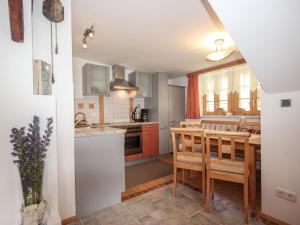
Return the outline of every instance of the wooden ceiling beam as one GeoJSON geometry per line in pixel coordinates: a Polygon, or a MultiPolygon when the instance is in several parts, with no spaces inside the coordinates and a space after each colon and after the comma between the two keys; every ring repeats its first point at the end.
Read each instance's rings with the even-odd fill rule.
{"type": "Polygon", "coordinates": [[[241,59],[227,63],[204,69],[200,70],[190,73],[188,74],[197,74],[195,73],[201,74],[211,72],[213,71],[222,69],[234,66],[241,64],[246,63],[245,59],[243,59],[245,58],[241,59]]]}

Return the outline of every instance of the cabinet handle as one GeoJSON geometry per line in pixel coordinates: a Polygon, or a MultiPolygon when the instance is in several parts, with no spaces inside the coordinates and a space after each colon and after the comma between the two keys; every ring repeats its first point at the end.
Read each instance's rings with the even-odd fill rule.
{"type": "Polygon", "coordinates": [[[144,133],[144,135],[149,135],[149,133],[144,133]]]}
{"type": "Polygon", "coordinates": [[[149,125],[146,127],[150,128],[153,127],[149,125]]]}

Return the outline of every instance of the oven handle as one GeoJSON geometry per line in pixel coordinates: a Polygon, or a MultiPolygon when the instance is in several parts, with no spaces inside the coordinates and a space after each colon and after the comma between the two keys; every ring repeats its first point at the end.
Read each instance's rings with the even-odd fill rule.
{"type": "Polygon", "coordinates": [[[127,133],[126,132],[125,137],[132,137],[137,136],[141,136],[141,132],[138,132],[134,133],[127,133]]]}

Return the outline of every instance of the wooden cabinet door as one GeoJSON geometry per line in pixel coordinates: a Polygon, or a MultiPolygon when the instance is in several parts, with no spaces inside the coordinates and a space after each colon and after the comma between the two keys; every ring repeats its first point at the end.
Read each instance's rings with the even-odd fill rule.
{"type": "Polygon", "coordinates": [[[158,156],[159,150],[159,133],[158,124],[146,124],[142,126],[142,139],[143,153],[143,157],[158,156]]]}
{"type": "Polygon", "coordinates": [[[148,157],[152,156],[152,152],[151,133],[147,132],[143,132],[142,139],[143,155],[143,157],[148,157]]]}
{"type": "Polygon", "coordinates": [[[155,157],[159,155],[159,126],[157,125],[155,125],[153,129],[152,136],[151,135],[152,143],[152,156],[155,157]]]}

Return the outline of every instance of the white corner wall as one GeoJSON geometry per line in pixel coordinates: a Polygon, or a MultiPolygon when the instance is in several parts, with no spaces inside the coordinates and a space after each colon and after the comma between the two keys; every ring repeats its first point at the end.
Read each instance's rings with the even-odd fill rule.
{"type": "Polygon", "coordinates": [[[262,132],[263,137],[262,142],[262,212],[288,223],[292,225],[300,225],[300,178],[299,174],[300,170],[300,149],[299,145],[300,125],[300,91],[296,92],[292,92],[273,94],[269,94],[263,93],[262,98],[262,115],[261,119],[262,123],[262,132]],[[297,193],[297,203],[289,202],[275,197],[275,191],[277,187],[297,193]],[[280,99],[292,99],[292,108],[280,108],[280,99]]]}
{"type": "MultiPolygon", "coordinates": [[[[75,202],[75,182],[74,149],[74,94],[72,68],[72,42],[71,19],[71,0],[61,0],[64,7],[65,17],[63,22],[57,24],[58,46],[58,55],[54,55],[54,71],[55,83],[53,87],[53,94],[56,100],[57,129],[58,167],[59,212],[62,219],[70,218],[76,215],[75,202]]],[[[35,0],[34,3],[33,30],[33,59],[41,59],[47,62],[51,62],[50,48],[49,44],[51,35],[50,30],[50,22],[42,15],[42,6],[43,0],[35,0]]],[[[55,36],[53,33],[53,40],[55,40],[55,36]]]]}
{"type": "MultiPolygon", "coordinates": [[[[17,168],[12,162],[12,158],[10,154],[12,149],[9,141],[10,129],[13,127],[27,126],[32,119],[32,115],[38,115],[41,119],[43,129],[44,129],[46,117],[54,117],[55,122],[54,132],[52,136],[48,154],[45,175],[44,191],[46,199],[49,203],[52,215],[51,221],[47,221],[49,225],[56,224],[60,224],[61,218],[63,219],[75,215],[75,193],[74,170],[73,92],[72,71],[71,6],[71,0],[62,0],[65,8],[65,21],[58,26],[59,31],[60,51],[60,55],[55,57],[55,65],[56,83],[54,87],[54,96],[34,96],[32,85],[32,36],[31,13],[31,1],[23,1],[24,7],[24,22],[25,38],[24,43],[16,43],[11,40],[10,33],[8,1],[0,1],[0,59],[1,74],[0,77],[0,99],[1,105],[0,116],[1,120],[0,133],[0,197],[1,201],[0,206],[0,225],[19,225],[21,220],[20,210],[22,201],[19,176],[17,168]]],[[[50,55],[50,47],[41,43],[38,46],[40,52],[44,52],[50,55]]],[[[50,32],[39,32],[39,40],[47,40],[50,36],[50,32]]],[[[35,4],[40,4],[43,0],[34,1],[35,4]]],[[[44,21],[46,19],[41,17],[38,20],[44,21]]],[[[50,22],[47,22],[47,27],[49,30],[50,22]]],[[[39,29],[44,29],[44,27],[39,27],[39,29]]]]}

